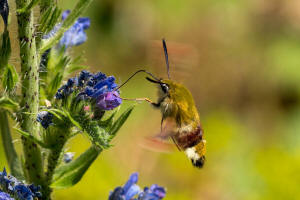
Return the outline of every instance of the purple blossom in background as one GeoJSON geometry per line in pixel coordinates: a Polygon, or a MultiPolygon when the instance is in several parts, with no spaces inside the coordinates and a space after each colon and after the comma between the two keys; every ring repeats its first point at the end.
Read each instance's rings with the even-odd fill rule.
{"type": "MultiPolygon", "coordinates": [[[[58,44],[59,49],[60,48],[64,46],[66,48],[79,45],[83,43],[87,40],[86,32],[84,31],[90,27],[90,19],[86,17],[82,17],[77,19],[75,23],[66,31],[60,40],[58,44]]],[[[43,36],[43,39],[48,39],[54,36],[56,33],[61,27],[62,23],[59,23],[47,34],[43,36]]],[[[62,16],[62,20],[66,19],[70,12],[70,10],[67,10],[63,12],[62,16]]]]}
{"type": "MultiPolygon", "coordinates": [[[[64,46],[67,48],[72,46],[76,46],[81,44],[84,43],[87,39],[86,33],[83,31],[90,27],[90,19],[85,17],[83,17],[77,19],[73,26],[66,31],[60,41],[59,44],[60,47],[64,46]]],[[[63,12],[62,16],[62,20],[65,20],[69,14],[71,10],[67,10],[63,12]]]]}
{"type": "Polygon", "coordinates": [[[142,190],[141,191],[140,187],[136,184],[138,180],[138,175],[137,173],[133,173],[130,177],[129,179],[123,187],[116,187],[114,191],[110,193],[109,198],[108,200],[160,200],[164,198],[166,193],[165,189],[155,184],[153,184],[150,188],[146,187],[142,190]]]}
{"type": "MultiPolygon", "coordinates": [[[[21,200],[32,200],[36,198],[40,198],[42,196],[40,192],[39,192],[41,188],[38,186],[24,184],[23,182],[18,180],[14,177],[10,175],[7,175],[5,168],[4,168],[3,172],[0,172],[0,188],[5,191],[21,200]]],[[[0,200],[3,200],[1,199],[3,196],[3,199],[8,200],[14,199],[12,198],[4,198],[8,196],[4,194],[1,194],[4,192],[0,192],[0,200]]]]}

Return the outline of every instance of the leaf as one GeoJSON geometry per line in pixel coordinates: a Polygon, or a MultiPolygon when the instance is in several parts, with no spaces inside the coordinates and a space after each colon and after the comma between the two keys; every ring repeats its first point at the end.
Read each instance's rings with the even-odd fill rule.
{"type": "Polygon", "coordinates": [[[60,73],[57,73],[53,80],[51,81],[49,85],[46,85],[46,88],[48,88],[48,98],[51,99],[57,91],[61,84],[63,77],[64,76],[60,73]]]}
{"type": "Polygon", "coordinates": [[[11,134],[11,131],[9,125],[8,117],[6,112],[2,110],[0,110],[0,126],[1,138],[3,142],[3,145],[7,161],[11,171],[12,175],[18,178],[22,179],[24,178],[23,175],[22,170],[21,163],[17,154],[14,146],[13,141],[11,134]]]}
{"type": "Polygon", "coordinates": [[[57,24],[60,18],[61,12],[63,11],[56,6],[50,6],[42,15],[39,22],[40,26],[39,27],[39,32],[41,32],[44,34],[46,34],[50,32],[57,24]]]}
{"type": "Polygon", "coordinates": [[[7,97],[3,97],[1,98],[0,99],[0,108],[6,109],[8,110],[10,109],[15,110],[19,108],[19,107],[18,103],[15,102],[11,99],[7,97]]]}
{"type": "Polygon", "coordinates": [[[32,135],[31,135],[27,132],[21,130],[17,128],[12,128],[15,130],[23,136],[29,140],[30,140],[35,143],[39,144],[41,147],[46,148],[51,148],[48,146],[42,141],[32,135]]]}
{"type": "Polygon", "coordinates": [[[2,35],[1,34],[0,48],[0,70],[7,66],[9,58],[11,54],[11,45],[10,40],[9,33],[6,29],[2,35]]]}
{"type": "Polygon", "coordinates": [[[110,136],[110,139],[114,138],[119,129],[120,129],[127,119],[131,113],[134,108],[134,106],[132,106],[130,107],[122,113],[120,117],[114,122],[109,132],[110,136]]]}
{"type": "Polygon", "coordinates": [[[36,4],[37,6],[37,3],[41,0],[31,0],[31,2],[29,3],[24,7],[22,9],[18,9],[17,12],[20,13],[24,13],[30,11],[30,9],[32,9],[36,4]]]}
{"type": "Polygon", "coordinates": [[[74,185],[79,182],[90,166],[95,160],[101,152],[103,150],[91,145],[91,147],[83,153],[76,159],[74,160],[69,163],[57,168],[54,173],[54,175],[52,183],[49,187],[56,188],[65,188],[70,187],[74,185]]]}
{"type": "Polygon", "coordinates": [[[115,110],[109,117],[108,119],[102,121],[98,121],[98,124],[99,126],[104,128],[111,127],[113,123],[114,118],[117,112],[117,110],[115,110]]]}
{"type": "Polygon", "coordinates": [[[82,130],[82,128],[78,122],[73,118],[72,117],[69,112],[65,111],[66,114],[71,123],[81,130],[82,130]]]}
{"type": "Polygon", "coordinates": [[[18,75],[17,71],[16,71],[15,67],[9,64],[8,64],[6,69],[5,70],[2,82],[3,86],[3,88],[7,89],[8,91],[12,91],[15,87],[17,83],[19,78],[18,75]]]}
{"type": "Polygon", "coordinates": [[[7,0],[1,0],[0,3],[0,13],[3,19],[5,26],[7,26],[8,19],[9,13],[9,6],[7,0]]]}

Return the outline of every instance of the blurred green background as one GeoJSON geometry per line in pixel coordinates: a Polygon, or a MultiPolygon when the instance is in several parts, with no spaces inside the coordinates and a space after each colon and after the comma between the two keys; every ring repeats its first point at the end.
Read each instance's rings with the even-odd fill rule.
{"type": "MultiPolygon", "coordinates": [[[[160,110],[154,110],[146,103],[139,104],[114,141],[114,147],[102,153],[83,178],[81,182],[71,189],[58,190],[54,192],[54,199],[107,199],[110,190],[119,185],[123,185],[131,173],[136,171],[140,173],[139,186],[145,186],[154,183],[167,187],[167,200],[175,200],[266,199],[300,199],[300,2],[296,1],[271,0],[267,1],[255,0],[242,1],[232,0],[113,0],[95,0],[84,15],[91,17],[91,28],[87,30],[88,40],[84,45],[72,48],[72,54],[77,55],[83,54],[85,58],[83,64],[91,66],[91,71],[101,71],[115,76],[120,83],[138,69],[145,68],[160,77],[166,77],[166,72],[160,39],[166,37],[171,65],[171,78],[183,83],[191,90],[199,110],[207,144],[207,161],[205,167],[201,170],[194,168],[182,152],[177,151],[166,153],[151,151],[141,145],[145,137],[158,133],[160,129],[160,110]]],[[[156,88],[144,79],[144,75],[140,75],[122,88],[121,96],[126,98],[145,97],[156,99],[156,88]]],[[[89,142],[86,136],[79,136],[68,143],[69,151],[76,152],[76,157],[89,146],[89,142]]],[[[57,1],[65,9],[71,9],[76,1],[72,0],[57,1]]],[[[16,37],[15,19],[12,15],[11,36],[16,37]]],[[[0,153],[1,167],[6,163],[2,147],[0,153]]],[[[12,62],[19,63],[16,50],[11,58],[12,62]]],[[[124,102],[122,108],[128,107],[133,102],[124,102]]],[[[13,15],[15,12],[13,1],[10,1],[13,15]]],[[[16,145],[20,147],[20,141],[16,139],[16,145]]]]}

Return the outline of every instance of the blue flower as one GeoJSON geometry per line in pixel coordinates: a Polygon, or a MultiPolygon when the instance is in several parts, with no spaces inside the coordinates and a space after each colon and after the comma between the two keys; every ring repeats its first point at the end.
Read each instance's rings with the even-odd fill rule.
{"type": "MultiPolygon", "coordinates": [[[[87,39],[86,33],[83,31],[90,27],[90,19],[86,17],[81,17],[83,18],[78,18],[75,22],[64,34],[60,40],[58,46],[60,48],[64,46],[66,48],[79,45],[85,42],[87,39]]],[[[59,23],[47,34],[43,36],[43,39],[48,39],[54,36],[56,33],[61,27],[62,23],[59,23]]],[[[62,20],[65,20],[68,16],[71,10],[67,10],[63,12],[62,16],[62,20]]]]}
{"type": "Polygon", "coordinates": [[[115,82],[115,76],[107,76],[103,73],[99,72],[94,74],[84,70],[80,72],[79,76],[69,79],[67,83],[60,88],[58,90],[55,96],[56,99],[64,99],[76,90],[78,92],[77,99],[80,100],[85,100],[89,99],[101,110],[111,110],[117,107],[122,103],[122,99],[120,98],[119,91],[115,89],[119,86],[115,82]]]}
{"type": "Polygon", "coordinates": [[[14,200],[14,198],[10,198],[12,197],[8,194],[0,190],[0,200],[14,200]]]}
{"type": "Polygon", "coordinates": [[[46,129],[50,126],[48,125],[52,125],[53,114],[50,113],[46,111],[42,111],[38,113],[37,117],[37,121],[41,123],[42,126],[46,129]]]}
{"type": "Polygon", "coordinates": [[[63,159],[65,163],[67,163],[71,162],[74,156],[74,153],[72,152],[68,152],[64,154],[63,159]]]}
{"type": "Polygon", "coordinates": [[[153,184],[150,188],[150,189],[146,186],[142,192],[141,188],[136,184],[138,180],[138,175],[137,173],[133,173],[130,177],[129,179],[123,187],[116,187],[114,191],[110,193],[109,198],[109,200],[160,200],[164,198],[166,193],[165,189],[155,184],[153,184]],[[139,196],[136,198],[134,197],[139,196]]]}
{"type": "Polygon", "coordinates": [[[140,192],[141,192],[141,189],[136,184],[138,180],[138,173],[133,173],[130,177],[128,181],[126,183],[123,188],[121,187],[116,187],[114,191],[110,193],[109,198],[109,200],[130,200],[136,195],[140,192]]]}
{"type": "MultiPolygon", "coordinates": [[[[5,168],[4,168],[3,172],[0,172],[0,187],[5,191],[21,200],[32,200],[35,198],[39,198],[42,196],[40,192],[39,191],[41,188],[38,186],[34,186],[33,184],[29,185],[25,184],[21,181],[18,180],[14,177],[10,175],[7,175],[5,168]]],[[[1,191],[0,194],[0,198],[2,194],[2,192],[1,191]]],[[[8,200],[10,200],[9,197],[8,200]]]]}
{"type": "MultiPolygon", "coordinates": [[[[90,19],[88,18],[78,18],[74,25],[65,32],[59,43],[59,45],[60,47],[65,46],[67,49],[67,47],[76,46],[81,44],[85,42],[87,39],[86,33],[83,31],[90,27],[90,19]]],[[[62,15],[62,19],[65,20],[69,14],[70,12],[70,10],[66,10],[62,15]]]]}
{"type": "Polygon", "coordinates": [[[153,184],[150,188],[150,189],[147,187],[144,188],[144,191],[139,194],[138,200],[159,200],[164,198],[166,194],[166,192],[164,188],[157,185],[158,184],[153,184]]]}

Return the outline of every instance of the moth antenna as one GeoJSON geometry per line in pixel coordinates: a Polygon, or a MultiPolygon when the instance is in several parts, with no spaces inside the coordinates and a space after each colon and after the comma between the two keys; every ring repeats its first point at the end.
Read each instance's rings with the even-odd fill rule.
{"type": "Polygon", "coordinates": [[[161,81],[157,78],[151,73],[147,71],[142,69],[143,70],[139,70],[137,71],[133,74],[123,83],[118,87],[113,90],[114,91],[118,90],[119,89],[123,86],[131,79],[137,74],[141,72],[142,72],[146,73],[152,77],[157,81],[159,82],[161,81]]]}
{"type": "Polygon", "coordinates": [[[165,57],[165,58],[167,69],[168,78],[170,79],[169,66],[169,62],[167,48],[165,39],[162,39],[163,46],[165,57]]]}

